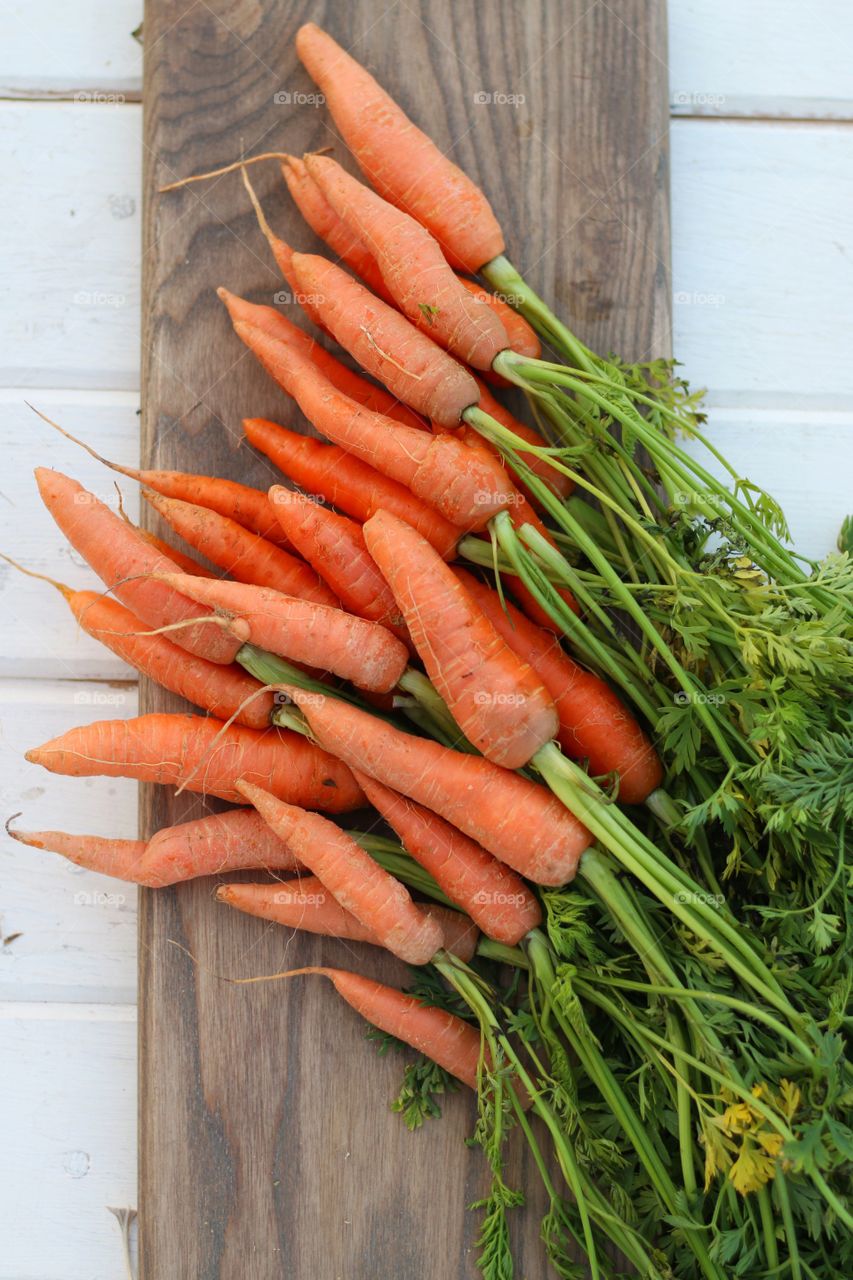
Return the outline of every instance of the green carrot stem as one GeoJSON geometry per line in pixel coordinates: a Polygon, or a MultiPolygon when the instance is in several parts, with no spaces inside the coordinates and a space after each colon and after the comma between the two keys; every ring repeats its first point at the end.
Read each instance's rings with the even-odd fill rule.
{"type": "Polygon", "coordinates": [[[435,965],[451,985],[466,1001],[477,1017],[484,1035],[488,1033],[493,1044],[499,1045],[503,1055],[513,1068],[532,1101],[533,1108],[544,1121],[554,1141],[558,1162],[576,1201],[583,1228],[584,1242],[592,1277],[601,1278],[596,1245],[582,1178],[575,1156],[550,1107],[544,1100],[520,1061],[510,1043],[500,1031],[496,1015],[478,987],[470,981],[461,966],[449,959],[438,958],[435,965]]]}
{"type": "Polygon", "coordinates": [[[768,1268],[772,1271],[778,1269],[779,1263],[779,1257],[775,1231],[775,1224],[771,1199],[767,1186],[763,1186],[756,1195],[760,1214],[764,1247],[768,1268]]]}
{"type": "Polygon", "coordinates": [[[791,1271],[791,1280],[802,1280],[797,1233],[791,1208],[787,1185],[786,1177],[782,1170],[777,1168],[774,1183],[774,1188],[781,1214],[784,1227],[791,1271]]]}
{"type": "Polygon", "coordinates": [[[281,684],[290,684],[310,692],[317,692],[342,699],[364,710],[375,712],[376,708],[348,689],[335,687],[306,674],[302,669],[249,643],[244,643],[237,654],[235,659],[246,671],[264,684],[270,685],[281,684]]]}
{"type": "Polygon", "coordinates": [[[716,992],[678,986],[674,987],[619,978],[610,978],[600,974],[597,980],[605,985],[696,1003],[709,1002],[723,1005],[736,1011],[746,1018],[751,1018],[762,1023],[793,1046],[812,1067],[818,1067],[818,1061],[813,1051],[804,1040],[778,1019],[756,1004],[716,992]]]}
{"type": "Polygon", "coordinates": [[[776,980],[744,936],[707,902],[708,895],[645,837],[615,806],[609,805],[603,793],[584,772],[561,754],[552,742],[541,749],[531,762],[554,793],[614,855],[620,863],[638,879],[699,937],[707,941],[732,969],[770,1003],[794,1021],[797,1017],[776,980]]]}
{"type": "MultiPolygon", "coordinates": [[[[603,1055],[589,1042],[576,1033],[547,994],[554,988],[556,980],[550,948],[540,932],[536,929],[528,935],[527,946],[533,972],[538,981],[544,997],[563,1034],[577,1054],[585,1070],[618,1120],[644,1166],[662,1202],[671,1214],[679,1213],[680,1209],[677,1190],[652,1143],[645,1127],[623,1092],[603,1055]]],[[[706,1276],[711,1280],[721,1280],[722,1273],[711,1258],[698,1231],[703,1227],[698,1222],[695,1230],[686,1230],[685,1234],[706,1276]]],[[[686,1187],[691,1200],[695,1189],[695,1178],[692,1187],[686,1187]]]]}

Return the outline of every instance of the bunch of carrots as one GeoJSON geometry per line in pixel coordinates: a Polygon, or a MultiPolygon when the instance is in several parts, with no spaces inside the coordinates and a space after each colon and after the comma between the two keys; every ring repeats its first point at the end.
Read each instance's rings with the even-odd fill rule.
{"type": "MultiPolygon", "coordinates": [[[[192,556],[130,524],[60,472],[37,469],[38,492],[56,522],[107,591],[59,590],[81,627],[151,679],[187,700],[197,711],[89,724],[29,751],[28,759],[57,774],[124,776],[208,795],[238,806],[133,842],[9,827],[15,839],[152,890],[215,874],[219,902],[286,927],[383,947],[417,970],[408,993],[326,966],[274,976],[319,975],[378,1032],[417,1051],[398,1104],[413,1128],[438,1109],[433,1095],[457,1081],[478,1092],[477,1136],[490,1164],[479,1259],[486,1280],[512,1277],[511,1214],[523,1197],[504,1180],[504,1143],[513,1130],[530,1144],[548,1199],[542,1242],[556,1275],[575,1278],[579,1249],[593,1278],[621,1275],[612,1245],[639,1276],[721,1279],[730,1275],[826,1277],[844,1272],[842,1236],[853,1224],[845,1186],[853,1144],[842,1113],[853,1096],[844,1043],[843,948],[810,971],[797,949],[752,933],[721,886],[745,871],[732,855],[767,822],[777,864],[787,829],[767,815],[769,714],[752,722],[696,695],[741,660],[748,626],[762,644],[765,607],[807,617],[828,681],[849,672],[851,604],[846,582],[796,560],[752,497],[721,489],[675,438],[679,427],[700,435],[696,401],[662,362],[640,368],[597,357],[539,300],[505,256],[502,232],[484,195],[323,30],[305,25],[296,48],[369,185],[327,155],[266,155],[236,164],[274,259],[318,336],[276,310],[219,289],[236,335],[322,438],[249,417],[244,435],[283,475],[268,493],[207,475],[110,466],[131,480],[192,556]],[[279,160],[289,196],[334,257],[297,252],[271,228],[250,181],[248,164],[279,160]],[[536,428],[517,420],[490,389],[523,386],[536,409],[536,428]],[[347,829],[344,814],[370,806],[391,836],[347,829]],[[713,618],[708,641],[687,641],[686,600],[713,618]],[[673,491],[691,480],[697,512],[670,521],[673,491]],[[255,883],[223,878],[249,869],[265,874],[255,883]],[[332,339],[363,372],[330,352],[332,339]]],[[[824,858],[836,813],[812,836],[803,821],[789,839],[824,858]]],[[[754,895],[777,893],[768,859],[750,862],[754,895]]],[[[821,901],[844,889],[842,866],[821,901]]],[[[753,681],[751,708],[772,696],[753,681]]]]}

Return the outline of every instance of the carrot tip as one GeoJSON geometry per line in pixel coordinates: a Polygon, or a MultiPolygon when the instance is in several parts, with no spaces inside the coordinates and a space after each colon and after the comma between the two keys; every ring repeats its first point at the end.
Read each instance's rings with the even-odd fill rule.
{"type": "MultiPolygon", "coordinates": [[[[11,828],[11,823],[15,821],[18,817],[22,816],[20,811],[9,816],[6,820],[4,825],[7,835],[15,840],[25,844],[31,844],[27,832],[20,831],[16,831],[11,828]]],[[[40,844],[34,844],[33,847],[44,847],[40,844]]]]}

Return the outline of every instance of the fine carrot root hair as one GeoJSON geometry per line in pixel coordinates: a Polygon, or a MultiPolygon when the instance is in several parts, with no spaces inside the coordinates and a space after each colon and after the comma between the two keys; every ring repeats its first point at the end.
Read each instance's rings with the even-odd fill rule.
{"type": "Polygon", "coordinates": [[[394,597],[368,551],[360,523],[325,507],[309,496],[280,486],[273,486],[269,492],[269,501],[288,539],[325,580],[348,612],[385,626],[410,647],[411,642],[394,597]]]}
{"type": "Polygon", "coordinates": [[[378,510],[388,510],[415,528],[447,559],[454,555],[461,531],[401,484],[390,479],[337,446],[327,444],[265,419],[243,420],[244,431],[250,443],[269,458],[283,473],[307,492],[323,498],[336,508],[362,523],[378,510]]]}
{"type": "Polygon", "coordinates": [[[170,585],[191,595],[192,599],[228,614],[242,627],[248,628],[248,641],[256,646],[298,663],[320,663],[322,668],[367,690],[384,694],[394,688],[405,670],[409,655],[406,646],[382,626],[334,608],[295,598],[270,589],[217,580],[189,579],[182,574],[169,578],[170,585]]]}
{"type": "Polygon", "coordinates": [[[273,160],[281,161],[287,159],[287,153],[281,152],[266,152],[232,162],[213,170],[180,178],[158,188],[158,193],[163,194],[179,189],[198,182],[205,181],[234,172],[243,170],[248,166],[261,162],[273,160]]]}
{"type": "Polygon", "coordinates": [[[7,823],[8,834],[25,845],[59,854],[78,866],[150,888],[159,888],[201,877],[246,870],[299,871],[300,864],[271,830],[254,808],[243,808],[212,815],[160,830],[150,841],[114,839],[52,831],[16,831],[7,823]]]}
{"type": "Polygon", "coordinates": [[[487,937],[514,946],[543,920],[539,901],[520,877],[476,843],[442,818],[358,770],[353,771],[369,801],[396,832],[407,852],[430,873],[447,896],[472,918],[487,937]]]}
{"type": "Polygon", "coordinates": [[[367,179],[383,197],[409,213],[432,232],[451,264],[473,273],[505,251],[502,231],[483,192],[419,129],[367,71],[315,23],[302,25],[296,39],[297,54],[324,95],[335,123],[367,179]]]}
{"type": "MultiPolygon", "coordinates": [[[[216,893],[217,899],[241,911],[292,929],[379,946],[383,945],[376,933],[364,925],[353,913],[342,906],[318,877],[304,875],[299,878],[276,884],[244,882],[219,886],[216,893]]],[[[473,922],[462,913],[436,904],[424,903],[419,905],[424,914],[437,922],[442,931],[445,949],[467,963],[472,959],[476,950],[478,931],[473,922]]]]}
{"type": "Polygon", "coordinates": [[[453,571],[415,531],[387,513],[379,512],[363,526],[367,547],[393,593],[430,678],[468,740],[490,760],[513,769],[525,766],[538,750],[557,735],[559,723],[553,700],[532,668],[509,647],[453,571]]]}
{"type": "Polygon", "coordinates": [[[434,434],[399,424],[369,410],[335,389],[311,360],[294,349],[238,322],[234,329],[279,384],[296,400],[306,417],[324,436],[388,477],[408,487],[417,497],[431,505],[453,524],[468,530],[483,528],[489,519],[512,502],[514,492],[500,460],[476,439],[473,443],[448,433],[434,434]]]}
{"type": "Polygon", "coordinates": [[[346,763],[438,814],[499,859],[532,881],[546,885],[561,885],[573,879],[579,858],[592,840],[584,826],[544,787],[483,758],[455,751],[434,741],[408,734],[335,698],[313,693],[306,698],[298,688],[282,686],[301,710],[316,741],[346,763]]]}
{"type": "Polygon", "coordinates": [[[365,799],[348,766],[297,734],[271,727],[262,732],[234,724],[226,728],[219,719],[183,714],[155,713],[125,720],[101,721],[75,728],[25,753],[27,760],[58,774],[77,777],[104,776],[124,777],[169,786],[185,785],[192,791],[215,796],[236,804],[244,799],[235,786],[235,778],[250,779],[284,800],[332,812],[344,812],[358,807],[365,799]]]}
{"type": "Polygon", "coordinates": [[[174,563],[139,536],[124,520],[75,481],[59,472],[37,467],[35,474],[40,494],[46,507],[71,544],[89,564],[105,584],[132,612],[153,628],[174,627],[174,641],[183,648],[217,663],[232,663],[241,643],[222,628],[197,619],[197,606],[164,584],[154,581],[150,575],[160,572],[179,571],[174,563]]]}
{"type": "Polygon", "coordinates": [[[274,831],[299,861],[317,875],[339,904],[354,915],[385,947],[407,963],[418,965],[427,963],[445,945],[441,926],[417,907],[405,887],[375,862],[350,835],[319,814],[285,803],[262,788],[239,780],[236,787],[258,810],[274,831]]]}
{"type": "Polygon", "coordinates": [[[416,325],[464,363],[488,371],[498,354],[509,346],[509,338],[497,312],[464,287],[448,265],[439,244],[419,221],[392,205],[345,171],[330,156],[305,155],[306,167],[338,216],[353,230],[374,256],[383,280],[398,307],[416,325]]]}

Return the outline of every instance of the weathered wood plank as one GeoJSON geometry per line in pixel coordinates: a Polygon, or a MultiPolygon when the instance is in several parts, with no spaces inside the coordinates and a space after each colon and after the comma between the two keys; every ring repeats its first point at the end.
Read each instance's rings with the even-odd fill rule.
{"type": "MultiPolygon", "coordinates": [[[[463,1207],[487,1186],[482,1159],[461,1144],[472,1123],[472,1100],[458,1095],[447,1105],[445,1118],[413,1139],[384,1108],[398,1067],[364,1045],[364,1030],[318,981],[229,988],[212,975],[244,976],[335,957],[395,981],[404,977],[395,962],[316,941],[297,941],[216,908],[206,884],[141,897],[141,1239],[143,1280],[176,1273],[205,1277],[335,1277],[362,1280],[418,1275],[423,1280],[471,1278],[477,1222],[463,1207]],[[198,961],[168,945],[181,942],[198,961]]],[[[461,6],[442,0],[389,10],[377,0],[313,7],[310,12],[364,59],[467,170],[484,181],[506,226],[510,253],[524,263],[532,283],[571,312],[585,339],[640,356],[669,342],[667,118],[663,3],[624,5],[630,26],[585,3],[461,6]],[[522,104],[474,102],[482,94],[524,96],[522,104]]],[[[292,40],[306,6],[234,1],[226,7],[195,5],[176,22],[174,5],[150,0],[147,7],[143,455],[163,465],[204,464],[261,483],[265,472],[239,445],[239,419],[248,412],[292,415],[230,334],[213,289],[222,282],[266,301],[279,288],[239,182],[233,178],[158,200],[156,184],[272,146],[298,151],[330,142],[329,120],[315,105],[276,102],[276,95],[311,88],[295,61],[292,40]]],[[[517,1216],[519,1274],[533,1280],[546,1274],[534,1208],[517,1216]]],[[[276,224],[301,245],[310,244],[281,194],[276,173],[255,175],[276,224]]],[[[182,809],[148,790],[142,800],[142,826],[148,831],[182,809]]],[[[533,1191],[533,1174],[523,1161],[511,1176],[533,1191]]],[[[142,688],[146,708],[168,705],[153,689],[142,688]]]]}

